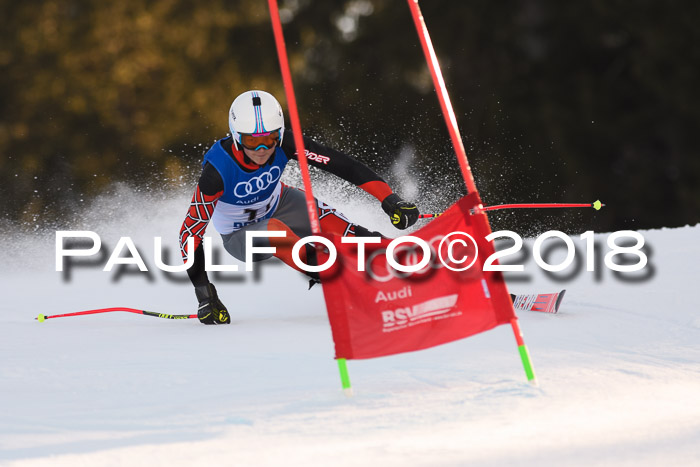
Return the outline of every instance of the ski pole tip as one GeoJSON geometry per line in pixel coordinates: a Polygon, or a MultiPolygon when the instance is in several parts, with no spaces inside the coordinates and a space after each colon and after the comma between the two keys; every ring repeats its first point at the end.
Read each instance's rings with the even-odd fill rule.
{"type": "Polygon", "coordinates": [[[602,204],[600,200],[596,200],[592,205],[592,206],[595,210],[599,210],[605,205],[603,204],[602,204]]]}
{"type": "Polygon", "coordinates": [[[40,322],[44,322],[46,318],[43,314],[39,314],[35,319],[39,321],[40,322]]]}

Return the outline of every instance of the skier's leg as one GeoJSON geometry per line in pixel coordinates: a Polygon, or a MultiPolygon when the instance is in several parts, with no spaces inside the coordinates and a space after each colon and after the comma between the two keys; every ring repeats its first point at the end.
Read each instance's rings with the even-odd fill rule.
{"type": "MultiPolygon", "coordinates": [[[[245,261],[246,253],[246,231],[285,231],[285,237],[256,237],[251,244],[255,247],[275,247],[275,256],[291,267],[305,274],[315,280],[319,278],[318,273],[305,272],[297,266],[292,258],[292,250],[295,243],[301,238],[280,220],[272,218],[243,228],[231,234],[222,235],[224,246],[227,252],[240,261],[245,261]]],[[[308,244],[299,251],[299,258],[303,263],[313,265],[317,264],[315,248],[308,244]]],[[[271,258],[274,254],[264,253],[254,253],[251,260],[256,262],[271,258]]]]}
{"type": "MultiPolygon", "coordinates": [[[[285,202],[281,202],[271,221],[278,221],[292,232],[288,237],[294,239],[287,248],[280,244],[275,255],[294,268],[300,270],[293,262],[291,258],[291,247],[300,239],[312,235],[306,203],[305,193],[301,190],[285,186],[282,195],[285,202]]],[[[380,233],[371,231],[362,226],[353,223],[340,212],[323,202],[316,199],[318,215],[323,233],[332,233],[343,236],[370,236],[383,237],[380,233]]],[[[300,258],[306,265],[318,265],[316,246],[308,243],[300,251],[300,258]]],[[[310,286],[320,281],[319,273],[303,272],[312,279],[310,286]]],[[[271,239],[273,244],[275,239],[271,239]]]]}
{"type": "MultiPolygon", "coordinates": [[[[229,254],[240,261],[245,261],[246,251],[246,232],[251,231],[267,231],[272,229],[268,228],[268,219],[254,224],[246,226],[230,234],[221,234],[224,247],[229,254]]],[[[256,262],[271,258],[272,254],[255,253],[252,257],[252,261],[256,262]]],[[[252,242],[253,246],[260,247],[270,246],[266,238],[256,238],[252,242]]]]}
{"type": "MultiPolygon", "coordinates": [[[[233,256],[241,261],[245,261],[246,231],[285,231],[285,237],[259,237],[254,239],[253,246],[260,247],[275,247],[276,251],[274,255],[291,267],[305,274],[313,279],[318,280],[318,273],[311,273],[300,269],[294,262],[292,258],[292,249],[295,243],[304,237],[312,235],[306,204],[304,191],[284,186],[277,209],[271,218],[245,227],[231,234],[222,235],[225,249],[233,256]]],[[[325,203],[317,200],[318,210],[322,231],[345,236],[374,236],[381,237],[381,234],[369,230],[348,220],[344,215],[325,203]]],[[[310,265],[317,265],[315,248],[307,243],[299,252],[299,259],[304,263],[310,265]]],[[[273,254],[263,254],[257,253],[252,256],[252,261],[259,261],[270,258],[273,254]]]]}
{"type": "MultiPolygon", "coordinates": [[[[282,193],[285,202],[280,201],[280,205],[273,217],[280,220],[301,238],[312,235],[306,204],[305,193],[301,190],[285,186],[282,193]]],[[[342,236],[372,236],[383,237],[380,233],[371,231],[360,225],[352,222],[343,214],[329,205],[316,199],[317,209],[322,231],[328,233],[333,233],[342,236]]]]}
{"type": "MultiPolygon", "coordinates": [[[[252,244],[256,247],[279,247],[291,251],[292,246],[300,237],[297,232],[304,232],[302,236],[311,235],[311,227],[293,229],[287,224],[309,226],[304,197],[299,197],[295,190],[284,185],[274,217],[244,227],[230,234],[222,235],[224,246],[228,253],[240,261],[245,261],[246,245],[246,231],[285,231],[287,236],[283,238],[258,237],[253,240],[252,244]]],[[[253,254],[253,261],[257,262],[271,258],[272,254],[258,254],[253,254]]],[[[287,264],[286,257],[282,260],[287,264]]]]}

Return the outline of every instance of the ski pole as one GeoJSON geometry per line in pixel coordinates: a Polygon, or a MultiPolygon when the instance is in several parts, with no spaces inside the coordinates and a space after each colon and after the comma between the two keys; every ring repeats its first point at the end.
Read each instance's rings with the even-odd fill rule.
{"type": "MultiPolygon", "coordinates": [[[[482,211],[489,211],[503,209],[536,208],[574,208],[583,207],[587,208],[591,207],[597,210],[606,205],[597,200],[592,203],[539,203],[517,204],[509,204],[490,206],[481,208],[482,211]]],[[[419,215],[419,218],[432,218],[440,216],[443,213],[437,213],[435,214],[423,214],[419,215]]]]}
{"type": "Polygon", "coordinates": [[[121,311],[168,319],[188,319],[197,318],[197,314],[191,315],[175,315],[159,313],[149,311],[130,308],[118,307],[113,308],[106,308],[77,312],[47,316],[40,313],[35,319],[42,322],[48,319],[84,315],[121,311]]]}

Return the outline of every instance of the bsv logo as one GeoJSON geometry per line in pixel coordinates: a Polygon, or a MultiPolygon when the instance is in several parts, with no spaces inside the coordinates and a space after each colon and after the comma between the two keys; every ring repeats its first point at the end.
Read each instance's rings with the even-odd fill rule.
{"type": "MultiPolygon", "coordinates": [[[[428,300],[413,306],[403,307],[390,310],[385,310],[381,312],[384,332],[388,332],[439,319],[448,317],[457,303],[458,294],[450,294],[452,295],[443,296],[428,300]]],[[[461,315],[461,312],[456,313],[461,315]]]]}
{"type": "Polygon", "coordinates": [[[240,182],[235,186],[234,191],[236,197],[243,198],[263,191],[278,181],[281,175],[281,169],[278,167],[273,167],[268,171],[263,173],[256,177],[254,177],[247,181],[240,182]]]}

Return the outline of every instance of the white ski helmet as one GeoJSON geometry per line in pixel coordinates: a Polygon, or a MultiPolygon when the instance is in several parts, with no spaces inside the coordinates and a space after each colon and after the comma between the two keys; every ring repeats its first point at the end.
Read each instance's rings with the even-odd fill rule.
{"type": "Polygon", "coordinates": [[[279,142],[281,146],[284,130],[284,119],[282,109],[276,98],[269,93],[259,90],[251,90],[243,93],[236,97],[230,108],[229,115],[229,125],[233,139],[238,149],[242,148],[241,134],[265,134],[279,130],[279,142]]]}

